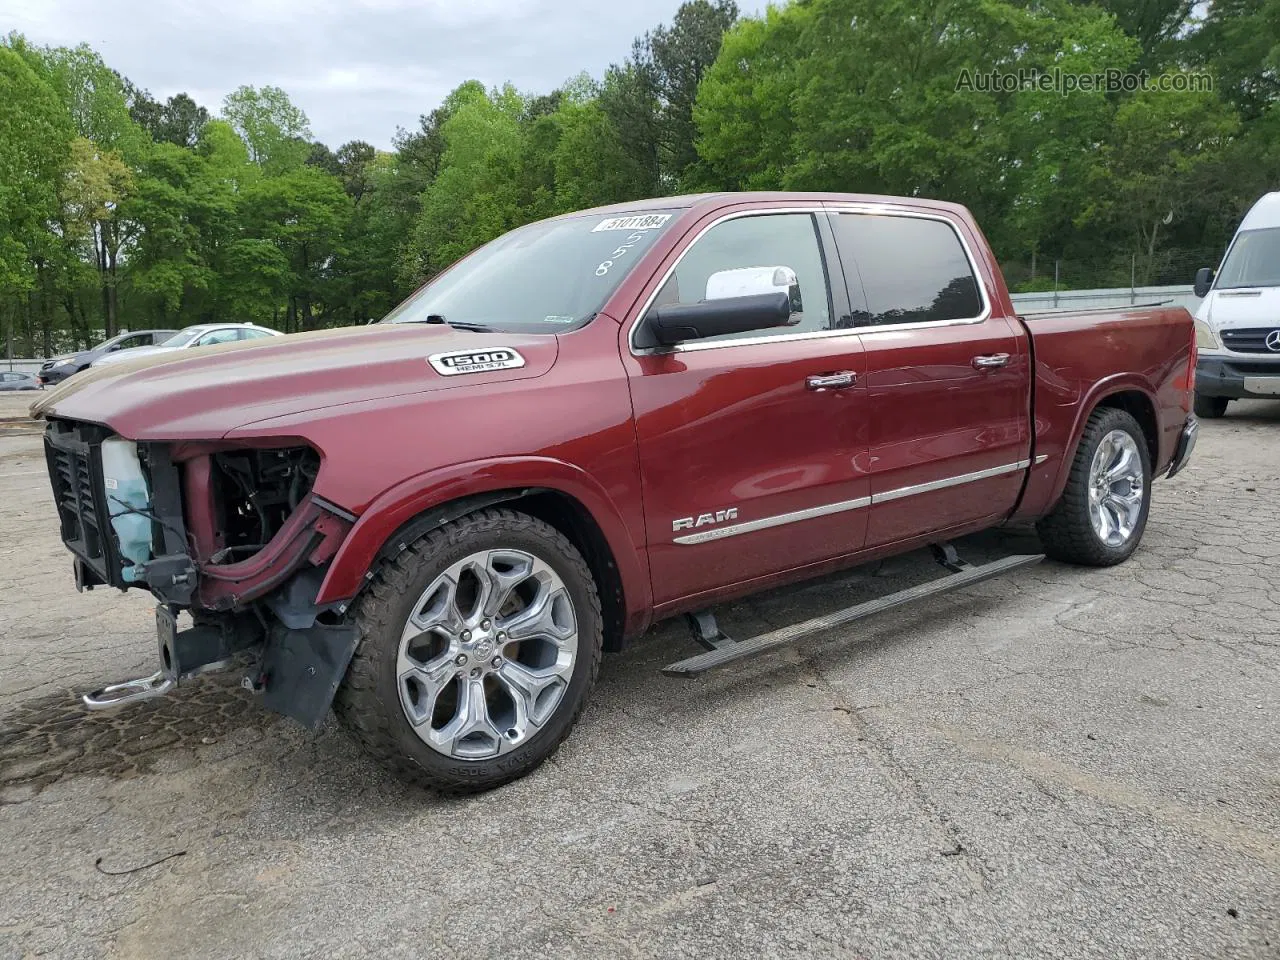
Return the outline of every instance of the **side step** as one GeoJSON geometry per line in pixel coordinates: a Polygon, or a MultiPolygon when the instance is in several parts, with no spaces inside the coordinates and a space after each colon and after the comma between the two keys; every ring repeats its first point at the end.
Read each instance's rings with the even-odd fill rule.
{"type": "Polygon", "coordinates": [[[831,614],[794,624],[738,642],[723,635],[714,625],[714,618],[707,612],[691,615],[690,622],[696,639],[711,650],[663,668],[662,673],[672,677],[694,678],[712,669],[767,652],[829,629],[854,622],[895,607],[985,581],[1019,569],[1036,565],[1044,559],[1044,555],[1015,555],[975,567],[958,561],[953,550],[944,545],[936,550],[940,564],[956,571],[944,577],[869,601],[854,605],[831,614]]]}

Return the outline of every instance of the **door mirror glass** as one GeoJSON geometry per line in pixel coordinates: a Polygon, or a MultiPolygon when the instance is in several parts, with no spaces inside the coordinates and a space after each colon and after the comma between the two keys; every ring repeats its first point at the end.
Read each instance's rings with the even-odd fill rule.
{"type": "Polygon", "coordinates": [[[1195,296],[1201,298],[1205,297],[1211,288],[1214,276],[1214,271],[1210,268],[1206,267],[1198,270],[1195,276],[1194,287],[1194,292],[1195,296]]]}

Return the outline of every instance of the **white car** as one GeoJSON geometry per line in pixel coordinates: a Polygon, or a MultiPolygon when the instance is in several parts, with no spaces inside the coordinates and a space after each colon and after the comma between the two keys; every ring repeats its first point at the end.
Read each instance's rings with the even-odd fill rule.
{"type": "Polygon", "coordinates": [[[198,325],[186,327],[158,345],[105,354],[90,365],[94,368],[105,365],[128,361],[145,356],[210,345],[269,337],[282,336],[280,332],[253,324],[241,323],[223,323],[198,325]]]}

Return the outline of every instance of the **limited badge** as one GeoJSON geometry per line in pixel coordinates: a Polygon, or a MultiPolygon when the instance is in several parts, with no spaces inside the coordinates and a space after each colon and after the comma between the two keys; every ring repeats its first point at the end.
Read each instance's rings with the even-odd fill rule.
{"type": "Polygon", "coordinates": [[[524,357],[517,351],[511,348],[498,347],[479,350],[452,351],[429,356],[428,361],[435,370],[443,376],[450,376],[499,370],[520,368],[526,365],[524,357]]]}

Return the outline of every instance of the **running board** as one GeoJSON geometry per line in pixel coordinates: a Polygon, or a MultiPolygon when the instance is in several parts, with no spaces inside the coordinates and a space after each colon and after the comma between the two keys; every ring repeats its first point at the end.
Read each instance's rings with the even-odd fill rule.
{"type": "MultiPolygon", "coordinates": [[[[706,612],[690,615],[691,627],[698,642],[711,648],[706,652],[663,668],[662,673],[672,677],[694,678],[710,670],[773,650],[821,632],[857,621],[896,607],[995,578],[1009,572],[1038,564],[1044,559],[1044,554],[1012,556],[978,566],[956,562],[959,569],[947,576],[841,610],[831,614],[787,626],[739,642],[722,635],[715,626],[713,616],[706,612]]],[[[956,569],[940,556],[938,561],[950,569],[956,569]]],[[[955,558],[952,550],[946,560],[955,558]]]]}

